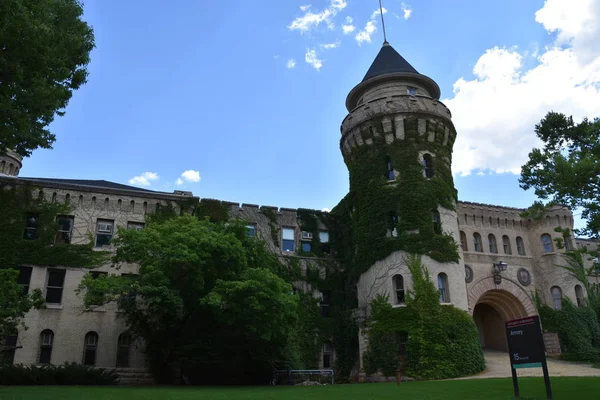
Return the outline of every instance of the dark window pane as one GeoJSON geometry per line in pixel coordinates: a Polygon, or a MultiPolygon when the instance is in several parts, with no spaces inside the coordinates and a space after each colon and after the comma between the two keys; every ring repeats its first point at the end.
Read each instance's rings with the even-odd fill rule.
{"type": "Polygon", "coordinates": [[[57,218],[58,230],[61,231],[69,231],[69,233],[72,229],[72,225],[73,219],[70,217],[59,217],[57,218]]]}
{"type": "Polygon", "coordinates": [[[46,298],[46,302],[49,303],[56,304],[60,304],[62,299],[62,295],[63,289],[61,288],[47,288],[46,298]]]}
{"type": "Polygon", "coordinates": [[[282,249],[283,247],[283,251],[287,251],[292,252],[294,251],[294,240],[284,239],[282,249]]]}
{"type": "Polygon", "coordinates": [[[112,237],[112,234],[97,234],[96,239],[96,247],[100,247],[109,245],[112,237]]]}
{"type": "Polygon", "coordinates": [[[97,271],[93,271],[89,274],[95,279],[96,279],[101,276],[107,276],[108,274],[107,272],[97,271]]]}
{"type": "Polygon", "coordinates": [[[248,225],[246,226],[247,234],[250,237],[255,237],[256,235],[256,227],[253,225],[248,225]]]}
{"type": "Polygon", "coordinates": [[[40,352],[40,358],[39,362],[42,364],[49,364],[51,360],[52,347],[50,346],[42,346],[40,352]]]}
{"type": "Polygon", "coordinates": [[[33,240],[37,239],[37,228],[25,228],[24,235],[24,239],[27,240],[33,240]]]}
{"type": "Polygon", "coordinates": [[[397,300],[397,304],[403,304],[405,301],[405,295],[404,290],[397,290],[396,292],[397,300]]]}
{"type": "Polygon", "coordinates": [[[330,252],[330,247],[329,243],[321,243],[320,248],[321,246],[321,251],[326,254],[329,254],[330,252]]]}
{"type": "Polygon", "coordinates": [[[307,242],[303,242],[302,245],[302,250],[305,252],[310,252],[311,250],[311,244],[307,242]]]}
{"type": "Polygon", "coordinates": [[[324,369],[328,369],[331,368],[331,354],[329,354],[325,353],[324,355],[323,353],[323,367],[324,369]]]}
{"type": "Polygon", "coordinates": [[[129,365],[129,347],[121,348],[121,346],[118,350],[117,359],[117,367],[128,367],[129,365]]]}
{"type": "Polygon", "coordinates": [[[63,286],[65,274],[66,270],[56,269],[49,269],[48,272],[49,275],[48,280],[48,286],[55,287],[61,287],[63,286]]]}
{"type": "Polygon", "coordinates": [[[71,241],[71,232],[64,232],[58,231],[55,238],[55,243],[60,244],[69,244],[71,241]]]}
{"type": "Polygon", "coordinates": [[[93,366],[95,365],[96,352],[96,348],[94,347],[90,347],[92,348],[88,348],[85,350],[84,359],[84,365],[93,366]]]}
{"type": "Polygon", "coordinates": [[[32,272],[32,267],[25,267],[21,266],[20,268],[19,266],[19,271],[18,284],[22,285],[26,285],[29,286],[32,272]]]}

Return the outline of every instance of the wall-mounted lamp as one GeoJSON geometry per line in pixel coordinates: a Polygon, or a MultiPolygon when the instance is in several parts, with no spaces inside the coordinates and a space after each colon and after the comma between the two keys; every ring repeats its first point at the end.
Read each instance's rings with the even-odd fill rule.
{"type": "Polygon", "coordinates": [[[498,285],[501,283],[502,279],[501,273],[507,270],[508,265],[506,262],[500,261],[496,263],[493,263],[493,275],[494,283],[498,285]]]}

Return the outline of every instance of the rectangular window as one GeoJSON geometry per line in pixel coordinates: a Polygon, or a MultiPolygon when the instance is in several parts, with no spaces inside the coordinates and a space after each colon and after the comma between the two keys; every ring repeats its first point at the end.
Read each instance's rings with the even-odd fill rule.
{"type": "Polygon", "coordinates": [[[246,228],[247,236],[250,237],[256,237],[256,226],[251,224],[247,225],[246,224],[246,228]]]}
{"type": "Polygon", "coordinates": [[[319,238],[321,250],[324,254],[330,254],[329,233],[328,231],[319,231],[319,238]]]}
{"type": "Polygon", "coordinates": [[[282,231],[282,250],[286,252],[294,252],[295,250],[295,232],[293,228],[283,228],[282,231]]]}
{"type": "Polygon", "coordinates": [[[74,221],[74,217],[70,216],[58,216],[57,219],[58,230],[55,239],[55,243],[61,243],[66,244],[71,243],[73,226],[74,221]]]}
{"type": "Polygon", "coordinates": [[[37,230],[38,226],[39,214],[28,214],[26,217],[24,235],[24,240],[33,240],[37,239],[38,235],[37,230]]]}
{"type": "Polygon", "coordinates": [[[417,93],[417,88],[409,86],[407,88],[407,93],[412,96],[415,96],[417,93]]]}
{"type": "Polygon", "coordinates": [[[109,245],[113,235],[114,225],[114,220],[106,220],[98,219],[96,229],[96,238],[95,247],[101,247],[109,245]]]}
{"type": "Polygon", "coordinates": [[[133,230],[140,231],[144,229],[145,225],[145,223],[139,222],[134,222],[128,221],[127,225],[127,229],[129,230],[133,230]]]}
{"type": "Polygon", "coordinates": [[[18,284],[22,286],[23,290],[23,294],[26,295],[28,294],[30,283],[32,272],[32,267],[28,267],[20,266],[19,271],[18,284]]]}
{"type": "Polygon", "coordinates": [[[65,278],[66,270],[62,269],[47,269],[47,277],[46,294],[45,298],[47,303],[52,304],[61,304],[65,278]]]}
{"type": "Polygon", "coordinates": [[[307,253],[311,252],[312,247],[310,242],[302,242],[302,251],[307,253]]]}

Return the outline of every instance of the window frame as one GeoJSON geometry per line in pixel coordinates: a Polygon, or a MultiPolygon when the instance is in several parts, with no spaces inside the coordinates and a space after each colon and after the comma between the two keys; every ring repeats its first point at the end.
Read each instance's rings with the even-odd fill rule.
{"type": "Polygon", "coordinates": [[[497,243],[496,238],[494,234],[490,233],[488,236],[488,244],[490,253],[495,254],[499,253],[498,252],[497,243]]]}
{"type": "Polygon", "coordinates": [[[512,248],[510,239],[508,235],[504,235],[502,236],[503,246],[503,250],[505,255],[512,255],[512,248]]]}
{"type": "Polygon", "coordinates": [[[561,310],[562,308],[562,297],[563,299],[562,289],[558,286],[552,286],[551,289],[552,305],[555,310],[561,310]],[[557,293],[558,297],[554,295],[557,293]]]}
{"type": "Polygon", "coordinates": [[[114,236],[115,232],[115,224],[114,220],[98,218],[96,222],[95,234],[94,247],[97,248],[101,248],[110,246],[110,242],[114,236]],[[103,232],[99,232],[100,224],[106,224],[111,226],[111,230],[110,234],[103,232]],[[108,240],[104,243],[99,245],[99,237],[108,237],[108,240]]]}
{"type": "Polygon", "coordinates": [[[437,275],[438,283],[439,299],[440,303],[446,304],[451,302],[450,298],[448,278],[447,274],[443,272],[442,272],[437,275]]]}
{"type": "Polygon", "coordinates": [[[435,177],[435,173],[434,158],[432,154],[427,152],[422,154],[423,170],[424,175],[427,179],[431,179],[435,177]]]}
{"type": "MultiPolygon", "coordinates": [[[[145,222],[129,221],[127,221],[127,225],[126,228],[127,230],[131,230],[135,229],[136,231],[140,231],[144,229],[145,229],[145,222]]],[[[114,225],[113,227],[113,233],[114,231],[114,225]]]]}
{"type": "Polygon", "coordinates": [[[554,251],[554,246],[551,234],[545,233],[540,236],[540,237],[542,244],[543,252],[546,253],[553,253],[554,251]],[[545,238],[546,239],[548,240],[546,242],[545,238]]]}
{"type": "Polygon", "coordinates": [[[460,237],[460,241],[462,250],[464,251],[468,251],[468,246],[466,234],[464,231],[460,231],[459,235],[460,237]]]}
{"type": "Polygon", "coordinates": [[[438,210],[436,209],[431,210],[431,211],[433,226],[434,233],[439,235],[443,234],[442,227],[441,216],[438,210]]]}
{"type": "Polygon", "coordinates": [[[44,297],[47,304],[58,305],[62,305],[62,299],[64,290],[64,286],[66,278],[66,274],[67,270],[62,268],[48,268],[46,271],[46,277],[45,292],[44,297]],[[50,281],[53,273],[58,273],[62,275],[61,284],[60,286],[56,285],[50,285],[50,281]],[[54,293],[59,292],[59,302],[50,301],[48,298],[50,293],[54,293]]]}
{"type": "Polygon", "coordinates": [[[70,244],[72,240],[72,235],[74,224],[74,216],[66,215],[60,215],[56,217],[56,222],[58,226],[57,233],[56,231],[55,239],[54,243],[59,244],[70,244]],[[69,229],[67,230],[63,229],[59,221],[60,220],[69,220],[69,229]],[[69,239],[64,239],[65,235],[69,239]]]}
{"type": "Polygon", "coordinates": [[[578,307],[581,307],[585,306],[585,297],[584,295],[582,286],[580,284],[576,284],[574,288],[575,292],[576,302],[578,307]]]}
{"type": "Polygon", "coordinates": [[[132,342],[131,337],[128,333],[124,332],[118,336],[117,351],[116,368],[130,368],[130,354],[131,346],[132,342]],[[123,342],[127,342],[126,346],[123,342]]]}
{"type": "Polygon", "coordinates": [[[517,251],[518,255],[525,256],[526,254],[525,246],[523,238],[521,236],[517,236],[516,239],[517,251]]]}
{"type": "Polygon", "coordinates": [[[40,341],[39,352],[38,363],[43,365],[47,365],[51,364],[52,357],[52,353],[54,341],[54,332],[49,329],[44,329],[40,334],[40,341]],[[49,337],[48,341],[44,340],[49,337]]]}
{"type": "Polygon", "coordinates": [[[26,213],[25,224],[23,238],[25,240],[38,240],[39,217],[39,213],[26,213]],[[28,235],[28,232],[31,232],[31,235],[28,235]],[[31,218],[34,221],[30,221],[31,218]]]}
{"type": "Polygon", "coordinates": [[[257,236],[257,228],[256,224],[247,224],[246,227],[246,235],[253,238],[257,236]]]}
{"type": "Polygon", "coordinates": [[[287,253],[292,253],[296,251],[296,235],[295,228],[291,227],[282,227],[281,234],[281,251],[287,253]],[[286,230],[289,233],[291,233],[292,239],[287,239],[285,238],[286,234],[286,230]],[[287,249],[286,248],[286,244],[290,245],[291,243],[291,250],[287,249]]]}
{"type": "Polygon", "coordinates": [[[84,352],[83,357],[82,364],[88,366],[95,366],[96,364],[97,353],[99,338],[98,333],[94,331],[90,331],[85,334],[84,340],[84,352]],[[91,344],[89,338],[95,338],[95,343],[91,344]],[[90,364],[89,359],[89,356],[92,360],[90,364]]]}
{"type": "Polygon", "coordinates": [[[33,267],[24,266],[20,266],[18,267],[17,267],[19,271],[19,275],[17,279],[17,283],[23,288],[23,294],[24,296],[28,294],[31,282],[33,267]],[[27,283],[22,282],[24,276],[28,276],[27,279],[27,283]],[[29,272],[24,274],[24,271],[28,271],[29,272]]]}
{"type": "Polygon", "coordinates": [[[393,288],[395,295],[395,304],[398,305],[406,304],[406,292],[404,286],[404,278],[401,274],[397,274],[393,276],[393,288]],[[400,281],[401,285],[398,284],[400,281]]]}
{"type": "Polygon", "coordinates": [[[472,236],[473,236],[474,250],[475,252],[479,252],[483,253],[482,237],[481,236],[478,232],[474,232],[472,236]]]}
{"type": "Polygon", "coordinates": [[[329,341],[325,341],[323,345],[322,352],[323,369],[331,369],[333,365],[333,358],[334,352],[332,343],[329,341]]]}

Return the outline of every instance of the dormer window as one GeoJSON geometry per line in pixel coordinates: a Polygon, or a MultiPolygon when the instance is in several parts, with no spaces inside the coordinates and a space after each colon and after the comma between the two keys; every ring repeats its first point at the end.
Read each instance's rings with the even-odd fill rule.
{"type": "Polygon", "coordinates": [[[411,96],[415,96],[417,93],[417,88],[409,86],[407,88],[407,94],[411,96]]]}

